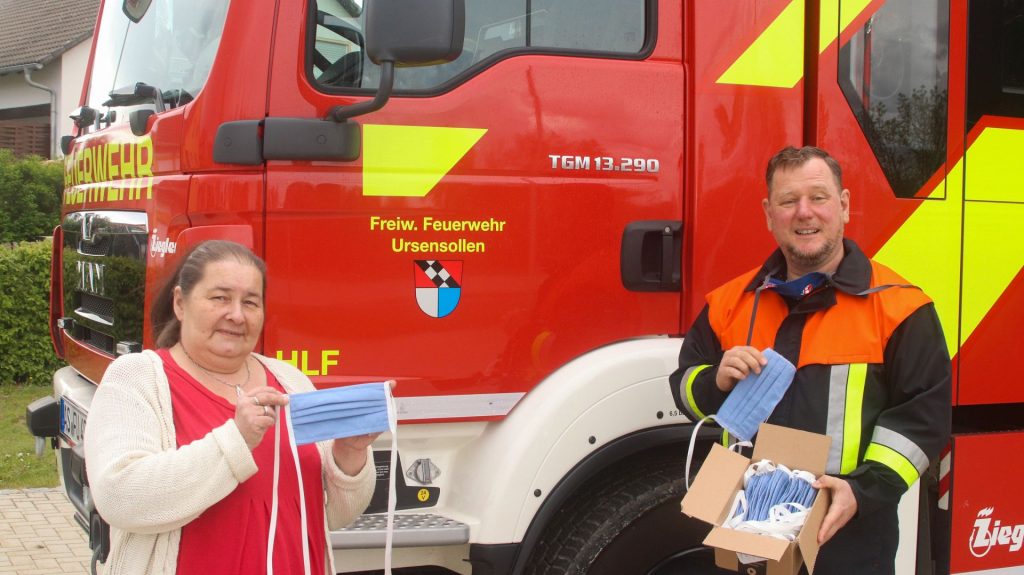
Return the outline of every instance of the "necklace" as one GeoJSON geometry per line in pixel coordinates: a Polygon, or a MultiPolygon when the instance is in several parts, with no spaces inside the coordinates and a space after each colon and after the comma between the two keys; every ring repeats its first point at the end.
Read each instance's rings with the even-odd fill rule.
{"type": "Polygon", "coordinates": [[[208,375],[217,382],[229,387],[234,388],[238,397],[242,397],[242,388],[250,382],[251,374],[247,358],[245,362],[246,376],[245,381],[240,385],[232,384],[219,377],[213,372],[204,367],[194,360],[184,347],[182,344],[181,347],[182,351],[193,365],[208,375]]]}

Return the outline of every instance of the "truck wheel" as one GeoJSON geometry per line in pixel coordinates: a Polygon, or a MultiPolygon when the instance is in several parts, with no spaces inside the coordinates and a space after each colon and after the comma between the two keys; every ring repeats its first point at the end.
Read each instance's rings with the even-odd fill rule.
{"type": "Polygon", "coordinates": [[[557,514],[542,536],[525,569],[526,575],[564,575],[568,574],[609,575],[637,574],[658,575],[684,574],[693,575],[721,573],[714,565],[714,552],[701,544],[710,526],[680,513],[680,501],[685,491],[683,458],[676,449],[669,453],[664,452],[641,455],[627,460],[589,481],[557,514]]]}

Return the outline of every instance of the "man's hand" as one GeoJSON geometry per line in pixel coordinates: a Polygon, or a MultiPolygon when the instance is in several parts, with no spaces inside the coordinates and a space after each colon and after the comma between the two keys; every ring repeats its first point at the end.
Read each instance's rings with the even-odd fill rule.
{"type": "Polygon", "coordinates": [[[730,392],[739,381],[743,379],[751,372],[759,374],[763,366],[767,364],[767,360],[759,349],[749,346],[736,346],[724,352],[716,377],[716,385],[723,392],[730,392]]]}
{"type": "Polygon", "coordinates": [[[850,485],[846,480],[830,476],[824,475],[812,484],[816,489],[828,489],[831,494],[831,503],[819,530],[817,537],[818,544],[822,545],[834,536],[836,532],[844,526],[857,513],[857,502],[850,485]]]}

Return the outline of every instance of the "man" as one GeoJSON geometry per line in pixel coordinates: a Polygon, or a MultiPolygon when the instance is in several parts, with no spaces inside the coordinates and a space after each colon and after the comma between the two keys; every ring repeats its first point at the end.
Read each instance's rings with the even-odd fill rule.
{"type": "Polygon", "coordinates": [[[817,537],[822,546],[815,566],[818,573],[893,573],[898,537],[897,504],[902,494],[914,483],[947,442],[950,432],[951,366],[938,318],[929,297],[887,268],[867,258],[856,244],[842,236],[849,217],[850,192],[842,187],[841,167],[826,151],[813,147],[784,148],[769,161],[767,172],[768,197],[762,201],[768,227],[779,247],[760,268],[747,272],[708,294],[706,305],[683,340],[679,368],[669,379],[676,405],[696,420],[716,412],[737,382],[767,364],[762,351],[769,346],[798,367],[793,381],[767,422],[833,437],[826,473],[814,486],[831,491],[832,501],[817,537]]]}

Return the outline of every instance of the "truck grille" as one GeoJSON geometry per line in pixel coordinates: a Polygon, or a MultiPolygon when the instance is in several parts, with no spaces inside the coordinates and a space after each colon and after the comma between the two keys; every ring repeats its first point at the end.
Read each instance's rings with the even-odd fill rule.
{"type": "Polygon", "coordinates": [[[98,297],[89,293],[84,292],[80,294],[80,305],[77,312],[81,314],[87,314],[96,316],[105,321],[112,324],[114,320],[114,302],[108,298],[98,297]]]}
{"type": "Polygon", "coordinates": [[[84,255],[104,256],[110,251],[112,240],[108,237],[104,237],[91,243],[80,242],[79,251],[84,255]]]}
{"type": "Polygon", "coordinates": [[[87,211],[67,214],[62,223],[63,239],[62,262],[65,314],[74,319],[74,327],[68,334],[76,340],[113,355],[118,341],[141,343],[143,334],[143,308],[146,262],[148,250],[148,222],[145,212],[111,211],[87,211]]]}

